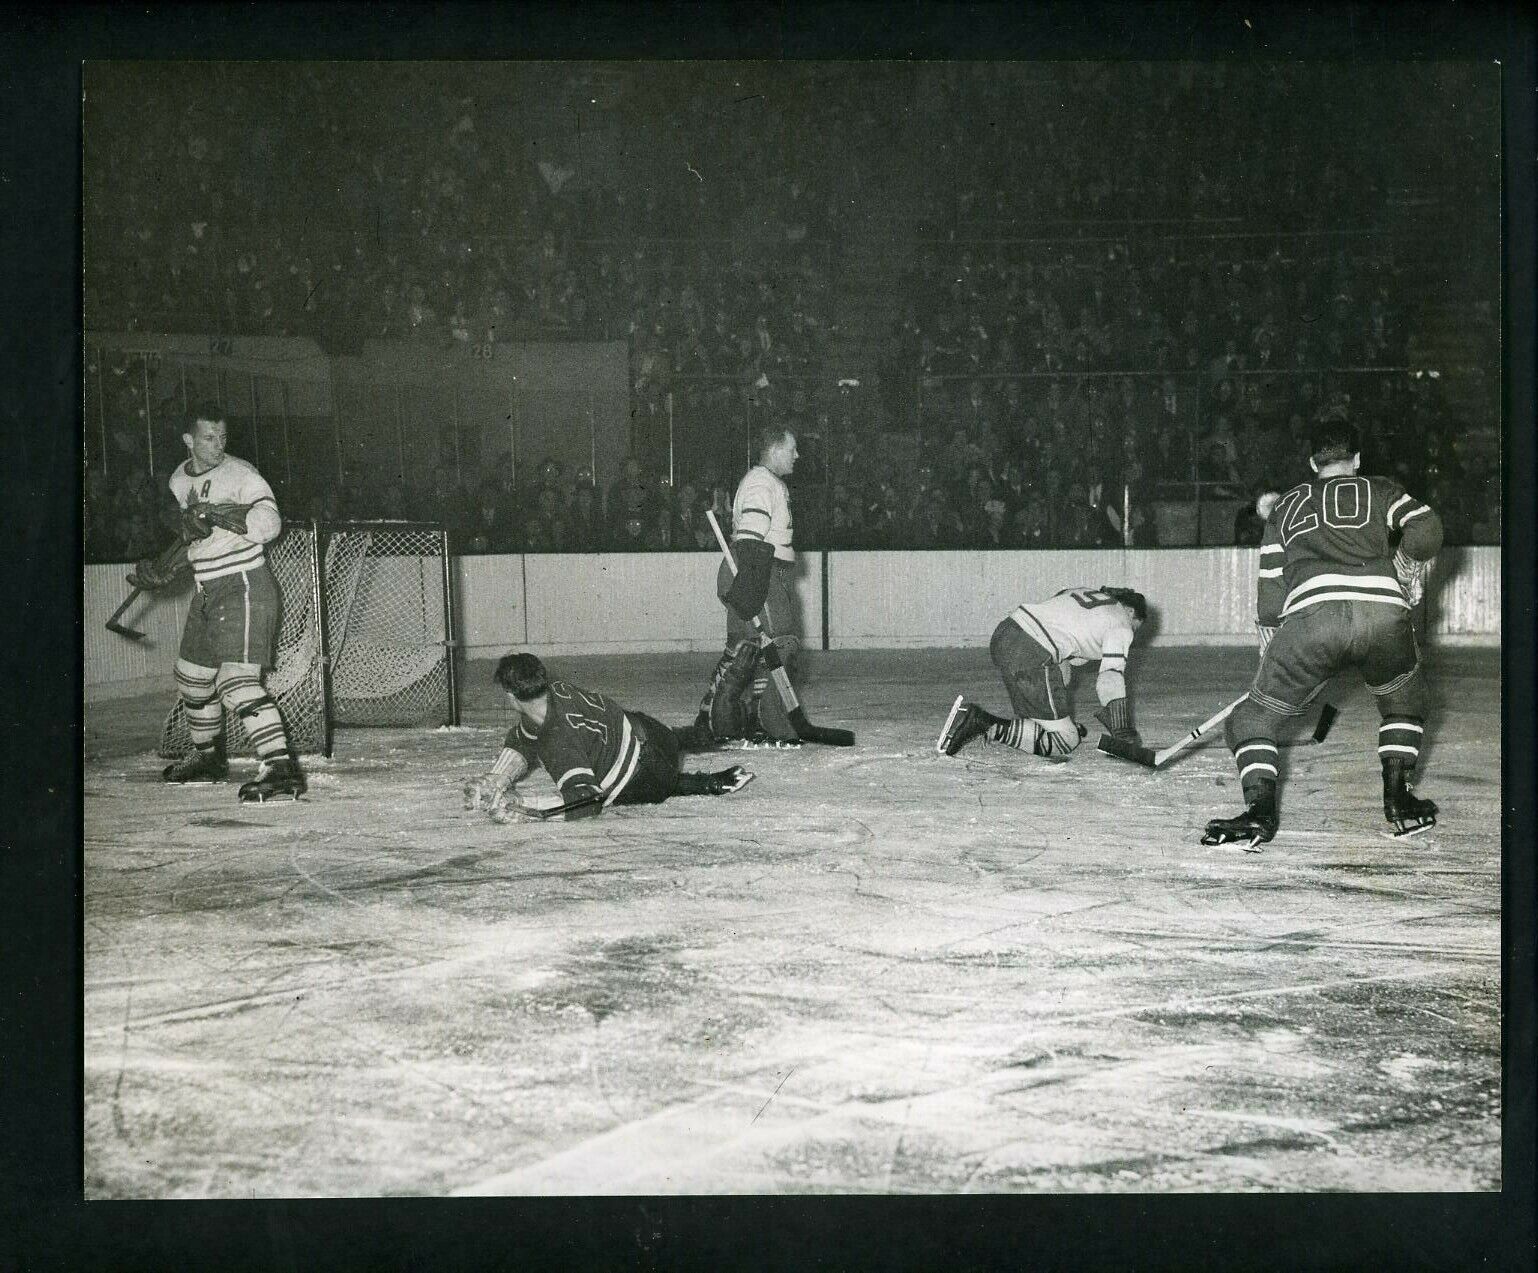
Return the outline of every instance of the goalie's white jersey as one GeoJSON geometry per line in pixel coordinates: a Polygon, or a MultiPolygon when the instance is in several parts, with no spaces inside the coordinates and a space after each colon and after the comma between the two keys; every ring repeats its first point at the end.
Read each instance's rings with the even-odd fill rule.
{"type": "Polygon", "coordinates": [[[789,562],[795,560],[792,547],[793,527],[788,490],[784,481],[762,465],[755,465],[748,471],[737,488],[732,508],[733,538],[751,538],[764,540],[770,544],[777,560],[789,562]]]}
{"type": "Polygon", "coordinates": [[[263,543],[275,537],[282,526],[271,487],[252,464],[227,454],[217,466],[196,474],[190,473],[190,459],[177,466],[168,482],[179,507],[185,508],[193,503],[250,505],[247,514],[248,535],[243,536],[216,525],[207,537],[191,542],[186,553],[199,583],[230,574],[253,569],[266,561],[263,543]]]}

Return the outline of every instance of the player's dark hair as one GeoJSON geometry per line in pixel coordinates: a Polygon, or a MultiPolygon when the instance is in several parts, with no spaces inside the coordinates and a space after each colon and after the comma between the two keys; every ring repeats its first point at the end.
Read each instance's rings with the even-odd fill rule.
{"type": "Polygon", "coordinates": [[[1145,597],[1140,593],[1131,589],[1106,585],[1102,585],[1100,590],[1131,610],[1140,622],[1145,621],[1147,617],[1147,603],[1145,597]]]}
{"type": "Polygon", "coordinates": [[[793,433],[792,429],[782,423],[766,423],[760,427],[757,437],[758,445],[758,454],[761,459],[770,448],[779,443],[782,438],[793,433]]]}
{"type": "Polygon", "coordinates": [[[198,420],[207,420],[213,422],[222,422],[227,419],[224,411],[217,402],[204,400],[190,407],[186,414],[184,432],[190,434],[194,432],[198,420]]]}
{"type": "Polygon", "coordinates": [[[1349,459],[1360,452],[1360,441],[1357,429],[1348,417],[1341,411],[1331,411],[1316,421],[1310,431],[1310,456],[1316,463],[1321,465],[1349,459]]]}
{"type": "Polygon", "coordinates": [[[542,697],[550,687],[548,674],[540,659],[529,653],[521,652],[505,655],[499,661],[493,676],[497,684],[519,701],[531,701],[542,697]]]}

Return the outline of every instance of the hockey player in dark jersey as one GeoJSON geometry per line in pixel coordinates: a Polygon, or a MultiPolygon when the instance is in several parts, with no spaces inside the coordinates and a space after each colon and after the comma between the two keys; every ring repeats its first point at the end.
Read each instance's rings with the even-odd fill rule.
{"type": "Polygon", "coordinates": [[[1358,668],[1376,700],[1380,716],[1378,751],[1382,773],[1384,814],[1397,836],[1435,826],[1436,804],[1414,794],[1410,781],[1418,760],[1426,712],[1426,691],[1411,616],[1430,562],[1442,545],[1443,529],[1437,513],[1390,478],[1359,476],[1360,458],[1356,429],[1338,412],[1317,424],[1312,435],[1310,465],[1317,476],[1283,493],[1270,510],[1259,555],[1257,606],[1262,658],[1248,698],[1227,720],[1226,739],[1234,754],[1247,807],[1239,816],[1209,821],[1202,844],[1246,841],[1250,847],[1271,840],[1277,829],[1277,728],[1284,718],[1301,715],[1337,671],[1358,668]]]}
{"type": "Polygon", "coordinates": [[[550,677],[541,661],[530,653],[512,653],[501,658],[494,676],[520,714],[491,770],[464,786],[465,808],[485,808],[492,812],[536,812],[536,806],[518,799],[512,789],[539,762],[561,792],[566,820],[595,816],[611,805],[655,803],[681,795],[723,795],[743,788],[754,776],[738,765],[712,773],[679,771],[680,743],[672,730],[644,713],[627,711],[611,698],[550,677]]]}

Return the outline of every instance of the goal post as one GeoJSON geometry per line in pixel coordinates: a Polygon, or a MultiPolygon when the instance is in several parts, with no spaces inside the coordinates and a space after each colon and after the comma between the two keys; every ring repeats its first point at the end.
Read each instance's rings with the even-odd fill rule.
{"type": "MultiPolygon", "coordinates": [[[[447,530],[437,523],[401,521],[292,522],[268,548],[267,557],[279,585],[282,605],[274,666],[266,671],[265,683],[282,716],[291,749],[299,755],[332,755],[334,727],[455,725],[459,724],[451,575],[447,530]]],[[[173,758],[186,754],[193,746],[180,700],[167,715],[159,754],[173,758]]],[[[226,746],[231,753],[252,752],[239,717],[225,711],[226,746]]]]}

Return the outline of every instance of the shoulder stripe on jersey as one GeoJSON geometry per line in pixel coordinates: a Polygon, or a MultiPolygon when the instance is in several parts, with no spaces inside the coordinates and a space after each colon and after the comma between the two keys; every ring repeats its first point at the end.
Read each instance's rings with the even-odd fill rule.
{"type": "Polygon", "coordinates": [[[1386,513],[1386,524],[1392,528],[1394,516],[1398,509],[1413,499],[1408,493],[1404,494],[1390,506],[1386,513]]]}
{"type": "Polygon", "coordinates": [[[1284,572],[1282,567],[1263,569],[1258,571],[1259,578],[1277,578],[1282,576],[1284,572]]]}
{"type": "Polygon", "coordinates": [[[567,771],[556,780],[556,785],[561,788],[571,779],[586,775],[589,779],[594,777],[594,771],[587,767],[576,767],[567,771]]]}
{"type": "Polygon", "coordinates": [[[766,517],[770,516],[770,510],[756,506],[745,506],[741,511],[741,516],[746,516],[752,514],[758,514],[766,517]]]}
{"type": "Polygon", "coordinates": [[[1430,511],[1427,506],[1422,505],[1404,514],[1400,521],[1401,528],[1409,521],[1417,517],[1430,511]]]}

